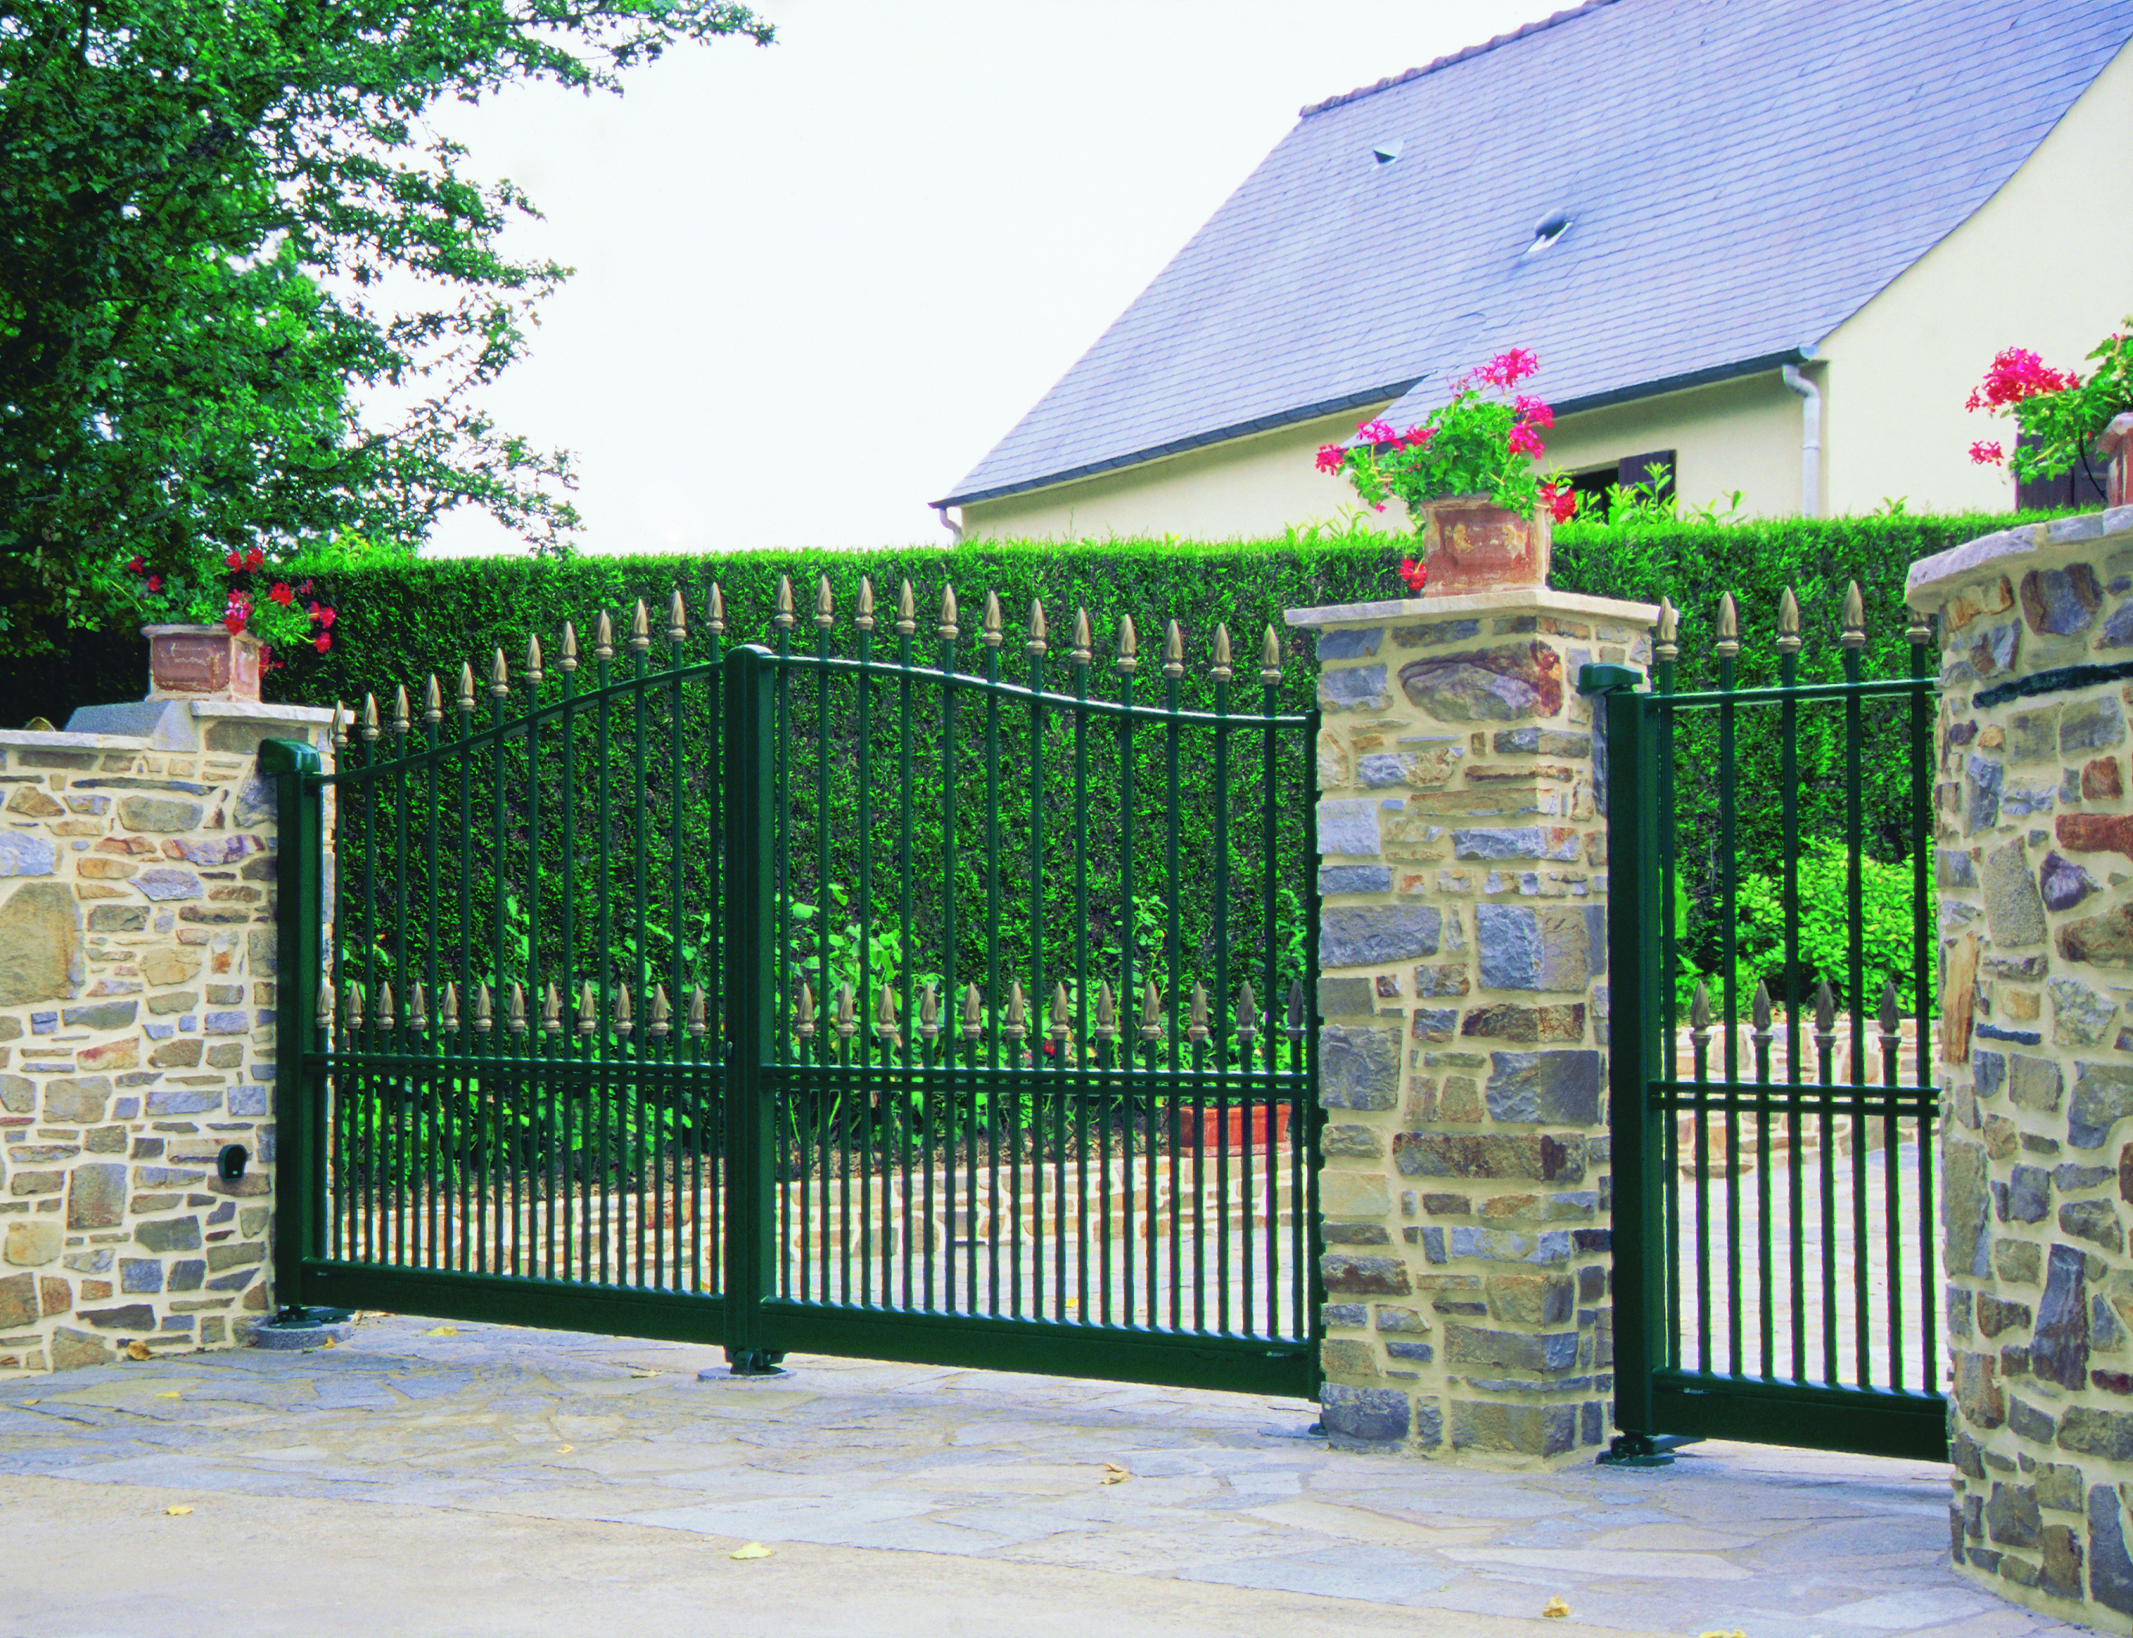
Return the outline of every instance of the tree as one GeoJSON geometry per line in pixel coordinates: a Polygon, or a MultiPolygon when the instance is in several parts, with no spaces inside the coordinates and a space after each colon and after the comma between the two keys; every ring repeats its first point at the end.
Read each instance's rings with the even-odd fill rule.
{"type": "Polygon", "coordinates": [[[534,307],[570,269],[503,256],[497,237],[511,214],[534,209],[513,185],[464,176],[465,150],[426,131],[423,115],[447,97],[471,102],[511,84],[545,81],[586,91],[619,89],[622,72],[678,43],[734,35],[769,44],[772,27],[724,0],[0,0],[0,629],[14,648],[113,619],[138,581],[121,570],[136,555],[156,574],[191,574],[256,548],[279,560],[345,534],[413,549],[448,508],[481,506],[543,551],[564,550],[576,524],[569,457],[501,432],[478,408],[475,393],[524,352],[534,307]],[[380,390],[410,403],[392,425],[368,424],[361,400],[380,390]]]}

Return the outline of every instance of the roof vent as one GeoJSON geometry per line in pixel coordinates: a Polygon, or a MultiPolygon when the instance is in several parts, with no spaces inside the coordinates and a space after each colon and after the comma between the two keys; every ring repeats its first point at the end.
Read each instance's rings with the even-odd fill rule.
{"type": "Polygon", "coordinates": [[[1553,213],[1535,227],[1533,240],[1522,254],[1526,257],[1532,257],[1545,250],[1560,238],[1571,224],[1571,219],[1563,213],[1553,213]]]}
{"type": "Polygon", "coordinates": [[[1393,139],[1377,144],[1372,151],[1374,159],[1378,165],[1390,164],[1398,158],[1402,152],[1403,142],[1399,139],[1393,139]]]}

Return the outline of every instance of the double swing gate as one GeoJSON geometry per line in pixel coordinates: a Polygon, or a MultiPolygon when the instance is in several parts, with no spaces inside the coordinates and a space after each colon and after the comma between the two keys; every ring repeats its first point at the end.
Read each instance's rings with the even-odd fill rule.
{"type": "Polygon", "coordinates": [[[723,648],[726,614],[716,587],[696,635],[677,592],[660,639],[641,603],[620,651],[604,614],[586,668],[567,625],[551,675],[536,640],[515,677],[499,651],[481,699],[472,670],[337,728],[334,770],[301,745],[271,746],[282,816],[282,1223],[276,1251],[282,1300],[721,1343],[740,1372],[799,1350],[1312,1396],[1317,1388],[1316,1136],[1310,714],[1284,712],[1274,633],[1241,678],[1220,628],[1190,669],[1179,628],[1144,662],[1129,618],[1099,663],[1086,612],[1059,654],[1039,605],[1011,637],[992,598],[973,634],[945,590],[925,663],[912,588],[882,617],[864,580],[848,620],[823,578],[808,646],[781,582],[766,644],[723,648]]]}
{"type": "Polygon", "coordinates": [[[1934,1183],[1932,801],[1934,681],[1929,627],[1909,626],[1907,675],[1868,679],[1864,610],[1855,584],[1841,609],[1838,668],[1816,654],[1827,680],[1803,680],[1800,607],[1788,590],[1777,616],[1775,685],[1742,686],[1737,610],[1726,596],[1702,673],[1715,687],[1679,690],[1676,617],[1662,606],[1651,688],[1623,667],[1587,667],[1585,691],[1604,694],[1610,863],[1615,1340],[1617,1460],[1654,1460],[1666,1435],[1720,1437],[1942,1460],[1946,1449],[1934,1183]]]}

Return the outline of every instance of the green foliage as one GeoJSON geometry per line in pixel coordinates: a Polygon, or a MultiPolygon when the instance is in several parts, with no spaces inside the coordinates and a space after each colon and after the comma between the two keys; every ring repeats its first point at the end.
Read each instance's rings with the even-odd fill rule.
{"type": "Polygon", "coordinates": [[[676,43],[738,33],[767,43],[771,29],[725,0],[536,0],[517,6],[366,0],[294,5],[271,0],[22,0],[0,19],[0,501],[0,626],[15,649],[64,647],[67,631],[129,617],[131,591],[117,569],[138,553],[151,571],[205,585],[225,550],[279,552],[353,528],[387,541],[418,542],[444,509],[475,504],[549,547],[576,528],[567,458],[499,431],[469,398],[523,352],[533,308],[569,271],[551,262],[512,260],[498,246],[504,225],[533,207],[508,181],[488,186],[463,174],[464,150],[429,133],[423,116],[446,98],[471,101],[529,80],[611,91],[624,69],[676,43]],[[408,406],[395,423],[370,424],[358,405],[388,397],[408,406]]]}
{"type": "MultiPolygon", "coordinates": [[[[1798,863],[1800,995],[1806,1003],[1816,982],[1826,978],[1844,1004],[1853,1000],[1849,971],[1852,919],[1849,908],[1850,855],[1840,843],[1825,839],[1808,844],[1798,863]]],[[[1911,866],[1860,856],[1863,973],[1858,988],[1869,1012],[1878,1007],[1885,982],[1894,980],[1900,1007],[1907,1015],[1916,1009],[1912,980],[1917,957],[1914,933],[1914,884],[1911,866]]],[[[1781,877],[1751,874],[1738,882],[1737,899],[1741,922],[1736,941],[1743,963],[1769,984],[1770,993],[1782,1003],[1785,996],[1785,908],[1781,877]]],[[[1928,927],[1933,925],[1934,907],[1929,875],[1926,910],[1928,927]]]]}

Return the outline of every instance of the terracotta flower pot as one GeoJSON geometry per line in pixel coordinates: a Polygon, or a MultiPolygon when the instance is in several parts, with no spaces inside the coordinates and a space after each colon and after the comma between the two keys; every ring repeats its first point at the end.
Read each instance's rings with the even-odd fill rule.
{"type": "Polygon", "coordinates": [[[220,624],[211,626],[159,625],[142,628],[150,646],[150,698],[193,698],[256,703],[260,702],[262,640],[248,633],[233,634],[220,624]]]}
{"type": "Polygon", "coordinates": [[[1286,1102],[1269,1107],[1262,1105],[1199,1110],[1197,1142],[1194,1127],[1195,1110],[1180,1109],[1177,1119],[1178,1144],[1188,1155],[1196,1151],[1212,1156],[1225,1149],[1232,1154],[1263,1154],[1267,1148],[1270,1111],[1272,1116],[1273,1143],[1278,1146],[1286,1142],[1291,1108],[1286,1102]]]}
{"type": "Polygon", "coordinates": [[[1422,596],[1435,597],[1546,584],[1552,545],[1552,521],[1544,508],[1531,519],[1492,504],[1482,495],[1439,497],[1422,503],[1422,537],[1428,578],[1422,596]]]}

